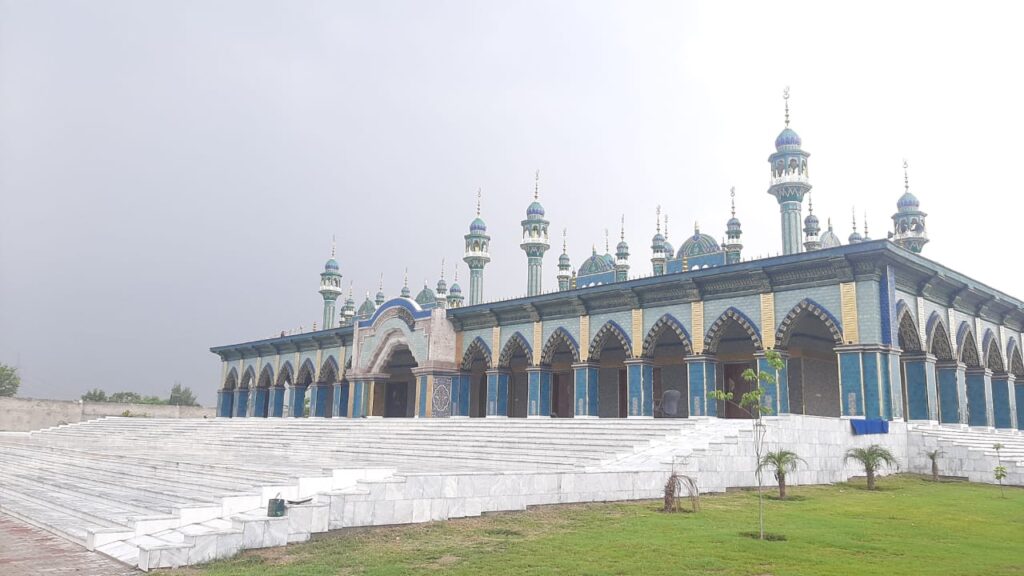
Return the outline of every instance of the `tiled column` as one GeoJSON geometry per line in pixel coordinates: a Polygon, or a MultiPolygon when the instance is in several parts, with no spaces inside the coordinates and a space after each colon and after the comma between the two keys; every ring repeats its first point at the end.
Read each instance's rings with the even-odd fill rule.
{"type": "Polygon", "coordinates": [[[574,417],[581,418],[595,418],[599,416],[599,390],[598,386],[599,366],[595,363],[580,363],[572,365],[574,373],[574,417]]]}
{"type": "Polygon", "coordinates": [[[270,390],[270,404],[269,413],[271,417],[282,417],[284,414],[284,410],[285,388],[282,386],[273,386],[270,390]]]}
{"type": "Polygon", "coordinates": [[[998,429],[1010,429],[1014,428],[1014,423],[1012,417],[1011,401],[1013,384],[1012,383],[1013,377],[1006,373],[992,375],[991,382],[991,391],[990,396],[992,400],[993,426],[998,429]]]}
{"type": "Polygon", "coordinates": [[[234,402],[235,410],[234,417],[246,417],[248,408],[249,390],[248,388],[239,388],[235,390],[235,397],[234,402]]]}
{"type": "Polygon", "coordinates": [[[631,359],[625,361],[627,373],[627,386],[628,418],[653,418],[653,365],[648,359],[631,359]]]}
{"type": "Polygon", "coordinates": [[[870,419],[893,419],[893,402],[901,400],[901,396],[894,392],[893,379],[899,374],[894,365],[898,357],[890,347],[876,345],[841,345],[834,348],[838,358],[840,381],[840,389],[841,415],[845,417],[862,417],[870,419]]]}
{"type": "Polygon", "coordinates": [[[966,373],[967,411],[968,415],[967,422],[970,426],[986,427],[992,425],[988,410],[992,371],[984,368],[967,368],[966,373]]]}
{"type": "Polygon", "coordinates": [[[486,371],[487,381],[487,417],[507,417],[508,412],[509,372],[503,369],[491,369],[486,371]]]}
{"type": "Polygon", "coordinates": [[[297,418],[301,418],[305,416],[304,412],[305,408],[305,400],[308,386],[305,385],[296,384],[292,386],[291,393],[291,400],[290,404],[291,410],[291,416],[297,418]]]}
{"type": "Polygon", "coordinates": [[[253,415],[257,417],[264,417],[268,414],[267,405],[269,398],[269,389],[265,387],[257,387],[255,390],[255,395],[253,415]]]}
{"type": "Polygon", "coordinates": [[[330,383],[319,382],[311,386],[310,415],[313,417],[326,417],[327,395],[328,390],[331,385],[330,383]]]}
{"type": "Polygon", "coordinates": [[[218,395],[218,409],[217,414],[221,417],[225,417],[229,418],[233,416],[234,392],[229,389],[221,389],[218,395]]]}
{"type": "Polygon", "coordinates": [[[470,372],[459,372],[452,378],[452,417],[468,417],[470,406],[470,384],[472,376],[470,372]]]}
{"type": "Polygon", "coordinates": [[[1014,383],[1016,415],[1016,421],[1018,430],[1024,430],[1024,380],[1014,383]]]}
{"type": "Polygon", "coordinates": [[[963,422],[960,400],[960,390],[964,375],[965,366],[961,363],[954,361],[944,361],[936,363],[936,369],[939,407],[938,414],[940,423],[958,424],[963,422]]]}
{"type": "Polygon", "coordinates": [[[351,387],[349,381],[336,382],[333,386],[332,417],[335,418],[352,417],[348,412],[349,403],[348,399],[351,387]]]}
{"type": "Polygon", "coordinates": [[[689,393],[688,404],[690,417],[709,416],[717,416],[717,401],[708,398],[708,393],[716,389],[716,382],[717,362],[714,357],[704,355],[686,356],[685,360],[687,367],[689,387],[689,393]]]}
{"type": "Polygon", "coordinates": [[[527,367],[528,385],[528,411],[527,416],[536,418],[539,417],[546,418],[550,417],[551,411],[551,391],[552,373],[548,367],[527,367]]]}
{"type": "Polygon", "coordinates": [[[928,353],[904,353],[901,357],[903,368],[905,370],[908,413],[907,420],[938,420],[938,398],[936,382],[936,358],[928,353]]]}
{"type": "Polygon", "coordinates": [[[783,368],[777,371],[770,364],[764,352],[754,354],[757,362],[758,371],[767,373],[773,376],[777,382],[773,384],[760,384],[767,390],[762,403],[770,409],[769,415],[789,413],[788,382],[788,354],[784,352],[778,352],[783,362],[783,368]]]}

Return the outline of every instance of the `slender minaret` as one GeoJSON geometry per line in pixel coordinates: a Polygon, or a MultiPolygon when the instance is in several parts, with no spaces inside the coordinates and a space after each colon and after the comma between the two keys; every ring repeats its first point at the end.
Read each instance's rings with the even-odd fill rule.
{"type": "Polygon", "coordinates": [[[324,303],[323,316],[323,321],[322,325],[325,330],[335,327],[336,311],[336,302],[342,293],[341,283],[342,277],[339,271],[339,266],[335,258],[335,243],[332,235],[332,242],[331,257],[325,264],[324,271],[320,274],[321,280],[319,293],[322,295],[324,303]]]}
{"type": "Polygon", "coordinates": [[[485,265],[490,262],[489,249],[489,243],[491,239],[486,233],[487,229],[485,222],[481,219],[481,190],[478,188],[477,195],[476,217],[470,225],[470,233],[464,236],[465,242],[465,252],[463,260],[468,266],[470,270],[470,278],[469,305],[479,304],[483,302],[483,273],[485,265]]]}
{"type": "Polygon", "coordinates": [[[928,240],[925,222],[927,214],[920,210],[920,204],[915,195],[909,192],[908,163],[904,160],[905,191],[897,203],[898,210],[892,217],[894,223],[893,242],[899,246],[915,253],[920,253],[928,240]]]}
{"type": "Polygon", "coordinates": [[[375,296],[375,303],[377,307],[381,306],[386,300],[386,296],[383,290],[383,273],[381,273],[380,276],[378,292],[375,296]]]}
{"type": "Polygon", "coordinates": [[[652,266],[652,272],[655,276],[664,274],[666,261],[665,244],[665,238],[662,234],[661,227],[661,207],[659,204],[656,209],[656,233],[652,239],[652,256],[651,260],[652,266]]]}
{"type": "Polygon", "coordinates": [[[342,318],[342,324],[347,325],[351,325],[354,319],[355,313],[355,304],[353,296],[353,284],[350,280],[350,287],[347,298],[344,303],[341,314],[342,318]]]}
{"type": "Polygon", "coordinates": [[[527,293],[528,297],[542,293],[543,259],[544,254],[549,248],[548,221],[544,219],[545,213],[543,206],[539,202],[539,169],[535,177],[534,201],[528,206],[526,219],[521,221],[523,233],[521,245],[521,249],[526,253],[528,261],[528,274],[527,293]]]}
{"type": "Polygon", "coordinates": [[[560,291],[570,290],[571,273],[572,272],[570,258],[567,252],[567,242],[566,237],[567,231],[563,228],[563,251],[559,258],[558,267],[559,272],[557,278],[560,291]]]}
{"type": "Polygon", "coordinates": [[[624,237],[624,216],[622,214],[620,228],[620,241],[617,245],[615,257],[615,277],[617,282],[628,280],[629,262],[628,264],[629,253],[629,249],[624,237]]]}
{"type": "Polygon", "coordinates": [[[783,253],[788,254],[801,252],[801,239],[802,199],[811,189],[808,176],[807,161],[809,154],[801,149],[801,139],[789,126],[789,110],[788,106],[789,92],[788,86],[784,91],[785,109],[785,128],[775,140],[776,152],[769,157],[771,168],[771,183],[768,193],[776,198],[780,206],[783,253]]]}
{"type": "Polygon", "coordinates": [[[462,290],[458,282],[458,268],[455,266],[454,273],[453,282],[450,288],[448,298],[448,308],[457,308],[462,306],[463,298],[462,290]]]}
{"type": "Polygon", "coordinates": [[[447,299],[448,287],[444,275],[445,259],[442,257],[440,279],[438,280],[435,292],[437,305],[438,308],[445,308],[447,304],[447,299]]]}
{"type": "Polygon", "coordinates": [[[411,297],[411,293],[410,289],[408,285],[408,268],[406,267],[404,272],[403,281],[403,286],[399,295],[403,298],[407,298],[407,299],[411,297]]]}
{"type": "Polygon", "coordinates": [[[852,232],[848,238],[848,244],[852,244],[859,243],[863,241],[863,237],[858,233],[857,228],[856,216],[855,212],[855,208],[852,208],[852,232]]]}
{"type": "Polygon", "coordinates": [[[724,248],[726,253],[726,264],[740,263],[741,259],[741,253],[743,246],[740,239],[742,235],[741,222],[736,218],[735,199],[735,187],[730,189],[731,207],[731,217],[727,223],[726,240],[724,244],[724,248]]]}
{"type": "Polygon", "coordinates": [[[804,246],[805,251],[812,251],[821,249],[821,243],[819,238],[820,230],[819,220],[813,213],[813,206],[812,197],[809,193],[808,198],[808,215],[804,220],[804,231],[805,235],[804,246]]]}

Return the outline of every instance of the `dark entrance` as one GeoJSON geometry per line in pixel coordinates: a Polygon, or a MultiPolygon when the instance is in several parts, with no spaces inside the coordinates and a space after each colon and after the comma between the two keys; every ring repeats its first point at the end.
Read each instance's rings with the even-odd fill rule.
{"type": "Polygon", "coordinates": [[[408,417],[408,410],[409,383],[391,381],[386,384],[385,417],[408,417]]]}

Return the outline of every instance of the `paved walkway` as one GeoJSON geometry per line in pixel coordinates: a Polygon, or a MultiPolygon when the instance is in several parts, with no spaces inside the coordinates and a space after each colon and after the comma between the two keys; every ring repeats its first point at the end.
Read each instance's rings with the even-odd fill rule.
{"type": "Polygon", "coordinates": [[[62,575],[69,574],[84,576],[123,576],[141,574],[134,569],[98,553],[88,551],[83,547],[45,531],[0,513],[0,574],[7,576],[62,575]]]}

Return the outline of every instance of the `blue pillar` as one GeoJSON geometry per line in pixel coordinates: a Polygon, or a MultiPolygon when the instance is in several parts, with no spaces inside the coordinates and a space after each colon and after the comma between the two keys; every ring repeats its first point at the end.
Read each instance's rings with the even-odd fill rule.
{"type": "Polygon", "coordinates": [[[233,406],[234,394],[232,390],[228,389],[221,389],[218,399],[218,416],[229,418],[233,416],[233,406]]]}
{"type": "Polygon", "coordinates": [[[964,365],[955,361],[944,361],[936,364],[936,376],[938,392],[938,415],[940,423],[947,423],[954,424],[962,422],[961,418],[960,397],[959,391],[964,369],[964,365]]]}
{"type": "Polygon", "coordinates": [[[509,371],[502,369],[491,369],[486,371],[487,381],[487,417],[506,417],[508,413],[509,371]]]}
{"type": "Polygon", "coordinates": [[[352,386],[353,402],[351,418],[360,418],[366,416],[366,393],[368,386],[366,381],[362,380],[356,380],[352,386]]]}
{"type": "Polygon", "coordinates": [[[966,373],[967,411],[968,416],[967,423],[971,426],[990,426],[986,398],[989,391],[991,376],[991,371],[984,368],[967,368],[966,373]]]}
{"type": "Polygon", "coordinates": [[[599,365],[595,363],[580,363],[572,365],[574,373],[574,417],[599,417],[599,411],[599,365]]]}
{"type": "Polygon", "coordinates": [[[527,367],[528,387],[528,417],[541,417],[546,418],[550,417],[551,409],[551,390],[552,374],[549,368],[545,367],[527,367]]]}
{"type": "Polygon", "coordinates": [[[864,384],[861,361],[861,350],[855,347],[841,346],[836,348],[840,373],[841,407],[841,415],[848,416],[866,416],[864,408],[864,384]]]}
{"type": "Polygon", "coordinates": [[[470,387],[472,376],[471,372],[458,372],[452,379],[452,390],[451,394],[452,400],[452,416],[468,417],[470,413],[470,387]]]}
{"type": "Polygon", "coordinates": [[[269,392],[268,388],[262,387],[255,388],[254,412],[254,416],[259,417],[265,417],[268,415],[267,406],[269,392]]]}
{"type": "Polygon", "coordinates": [[[430,416],[428,409],[428,398],[431,392],[429,389],[428,375],[420,372],[414,372],[415,384],[416,388],[415,393],[417,400],[417,409],[414,415],[417,418],[426,418],[430,416]]]}
{"type": "Polygon", "coordinates": [[[1011,429],[1015,426],[1012,417],[1011,403],[1012,377],[1008,374],[1002,373],[991,377],[991,390],[993,421],[995,428],[1004,429],[1011,429]]]}
{"type": "Polygon", "coordinates": [[[717,362],[714,357],[702,355],[686,356],[685,361],[687,365],[689,393],[688,404],[690,417],[707,416],[717,416],[717,401],[709,399],[707,394],[717,388],[717,362]]]}
{"type": "Polygon", "coordinates": [[[348,400],[350,388],[350,384],[346,381],[338,382],[333,385],[332,417],[334,418],[351,417],[348,413],[348,400]]]}
{"type": "Polygon", "coordinates": [[[292,417],[300,418],[304,417],[304,414],[306,393],[308,386],[306,385],[293,385],[291,395],[291,413],[292,417]]]}
{"type": "Polygon", "coordinates": [[[317,383],[311,386],[310,392],[311,396],[310,401],[310,415],[314,417],[326,417],[327,397],[327,392],[331,384],[325,383],[317,383]]]}
{"type": "Polygon", "coordinates": [[[775,379],[775,383],[771,384],[761,383],[761,386],[765,388],[765,395],[763,399],[763,404],[770,409],[769,415],[775,415],[789,413],[788,384],[788,353],[778,352],[784,364],[782,370],[776,370],[769,363],[764,352],[755,353],[758,371],[772,375],[775,379]]]}
{"type": "Polygon", "coordinates": [[[270,400],[269,415],[272,417],[283,417],[284,399],[284,394],[285,388],[282,386],[273,386],[270,390],[270,400]]]}
{"type": "Polygon", "coordinates": [[[631,359],[625,361],[627,373],[627,389],[628,417],[653,417],[653,365],[648,359],[631,359]]]}
{"type": "Polygon", "coordinates": [[[1015,382],[1014,387],[1015,396],[1016,418],[1017,426],[1018,430],[1024,430],[1024,381],[1020,382],[1015,382]]]}
{"type": "Polygon", "coordinates": [[[935,357],[926,353],[904,353],[901,358],[905,374],[908,412],[907,420],[938,420],[935,357]]]}
{"type": "Polygon", "coordinates": [[[249,392],[248,388],[238,388],[235,392],[235,417],[247,417],[249,392]]]}

